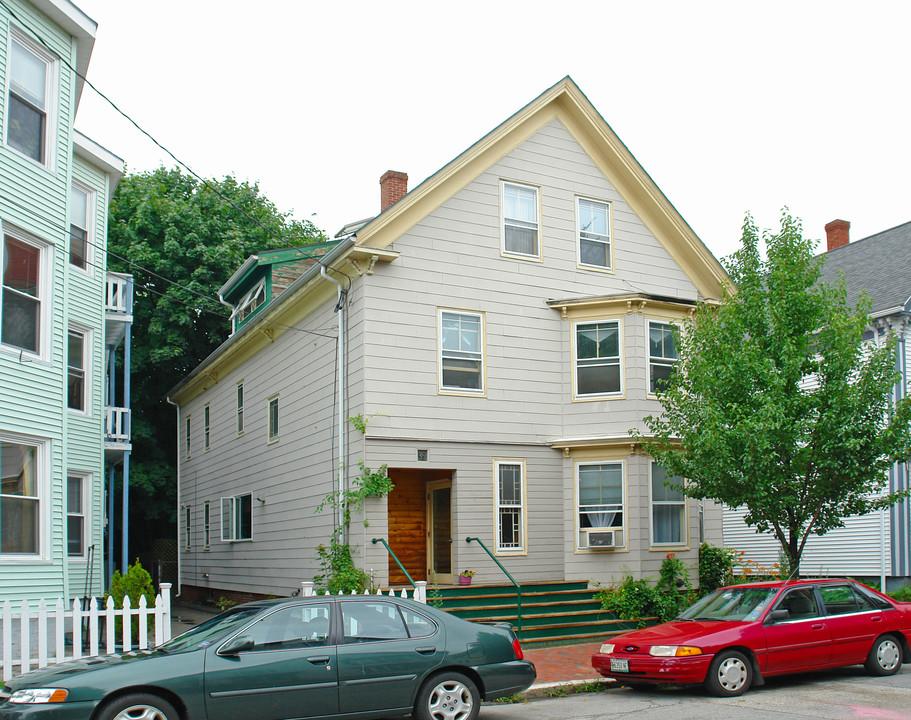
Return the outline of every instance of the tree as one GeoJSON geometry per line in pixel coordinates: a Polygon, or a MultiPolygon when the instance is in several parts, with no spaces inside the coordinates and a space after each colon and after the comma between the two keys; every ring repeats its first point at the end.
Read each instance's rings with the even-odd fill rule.
{"type": "Polygon", "coordinates": [[[258,251],[309,244],[327,239],[308,221],[291,220],[260,193],[257,185],[226,178],[201,182],[177,170],[160,168],[155,171],[124,175],[111,202],[108,241],[108,270],[132,274],[135,282],[131,361],[132,440],[130,513],[131,555],[148,549],[147,542],[156,537],[174,537],[176,516],[176,414],[163,395],[191,371],[228,337],[228,310],[218,302],[218,290],[248,256],[258,251]]]}
{"type": "Polygon", "coordinates": [[[853,310],[847,304],[843,281],[831,285],[820,282],[820,259],[813,256],[813,242],[803,238],[800,222],[784,211],[780,233],[763,232],[766,257],[761,256],[759,232],[749,215],[743,226],[742,247],[725,263],[738,292],[726,293],[719,307],[702,304],[677,334],[679,361],[675,372],[658,395],[663,413],[644,419],[652,438],[632,430],[648,452],[672,474],[687,479],[683,491],[690,497],[715,499],[733,507],[746,508],[745,523],[777,537],[789,566],[787,572],[797,572],[807,538],[843,526],[845,517],[890,506],[906,494],[882,492],[887,470],[893,463],[911,457],[911,400],[891,401],[896,380],[894,339],[876,344],[864,341],[870,303],[864,296],[853,310]]]}

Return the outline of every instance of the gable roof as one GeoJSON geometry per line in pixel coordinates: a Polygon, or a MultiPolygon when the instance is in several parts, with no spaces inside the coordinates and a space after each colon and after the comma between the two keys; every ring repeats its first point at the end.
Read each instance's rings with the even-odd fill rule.
{"type": "Polygon", "coordinates": [[[825,261],[823,266],[822,279],[827,282],[834,282],[843,273],[849,305],[855,305],[861,292],[865,290],[872,300],[872,312],[873,316],[888,314],[902,310],[911,311],[909,304],[911,300],[911,221],[890,229],[821,254],[825,261]]]}
{"type": "Polygon", "coordinates": [[[722,298],[722,286],[730,286],[730,281],[722,266],[697,236],[572,79],[568,75],[509,118],[356,232],[357,246],[385,248],[483,172],[555,118],[561,122],[691,280],[703,298],[722,298]]]}

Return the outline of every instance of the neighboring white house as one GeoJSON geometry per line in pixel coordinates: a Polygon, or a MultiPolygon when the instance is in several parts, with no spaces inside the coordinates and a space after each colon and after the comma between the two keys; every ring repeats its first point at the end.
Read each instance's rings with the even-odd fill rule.
{"type": "Polygon", "coordinates": [[[403,576],[376,537],[386,540],[414,579],[449,583],[461,569],[475,569],[477,583],[506,579],[472,537],[480,538],[520,582],[654,575],[669,551],[694,564],[702,538],[721,543],[721,509],[680,497],[663,485],[664,474],[627,434],[660,408],[653,392],[677,359],[669,326],[692,312],[697,302],[719,299],[728,279],[722,268],[571,79],[563,79],[408,193],[406,174],[389,171],[381,180],[381,214],[346,227],[332,243],[251,256],[220,291],[234,308],[232,336],[168,394],[178,406],[181,596],[285,594],[319,571],[315,547],[328,540],[335,518],[314,509],[339,482],[348,487],[362,459],[371,469],[386,464],[396,487],[388,498],[367,500],[368,528],[355,521],[350,536],[357,565],[374,572],[377,583],[402,582],[403,576]],[[371,418],[364,437],[343,420],[358,415],[371,418]]]}
{"type": "MultiPolygon", "coordinates": [[[[896,365],[902,376],[894,391],[896,399],[908,395],[911,372],[911,222],[849,244],[849,222],[837,220],[826,225],[827,247],[823,269],[823,281],[834,282],[843,274],[849,303],[853,305],[864,290],[872,299],[870,342],[882,342],[891,334],[897,338],[896,365]]],[[[911,501],[905,500],[888,510],[847,518],[845,526],[821,536],[810,536],[801,561],[801,572],[806,574],[882,578],[891,586],[904,584],[911,580],[911,501]]],[[[779,544],[771,534],[758,534],[742,522],[743,510],[726,508],[724,514],[724,543],[745,551],[748,558],[767,566],[777,561],[779,544]]],[[[888,487],[890,491],[909,490],[909,463],[898,463],[890,469],[888,487]]]]}
{"type": "Polygon", "coordinates": [[[4,90],[0,110],[0,346],[0,602],[75,597],[100,593],[104,586],[103,557],[105,452],[114,463],[128,450],[128,436],[106,439],[111,379],[104,370],[129,326],[129,277],[106,273],[107,206],[123,170],[123,161],[72,128],[94,41],[96,24],[69,2],[57,0],[5,0],[0,19],[0,73],[4,90]]]}

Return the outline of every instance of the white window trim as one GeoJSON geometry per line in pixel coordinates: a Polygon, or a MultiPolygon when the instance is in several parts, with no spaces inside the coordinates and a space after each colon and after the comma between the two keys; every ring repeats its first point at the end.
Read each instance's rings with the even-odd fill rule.
{"type": "MultiPolygon", "coordinates": [[[[669,320],[659,320],[648,320],[646,327],[646,333],[647,363],[646,372],[647,394],[649,398],[657,398],[657,393],[652,390],[651,383],[651,368],[654,356],[651,353],[651,346],[650,339],[651,329],[653,325],[660,325],[673,328],[677,324],[669,320]]],[[[678,357],[672,365],[676,365],[679,360],[679,352],[678,357]]],[[[657,363],[660,364],[667,364],[665,363],[657,363]]]]}
{"type": "Polygon", "coordinates": [[[210,404],[205,404],[203,411],[203,421],[204,425],[203,430],[204,452],[209,452],[211,448],[211,413],[210,404]]]}
{"type": "MultiPolygon", "coordinates": [[[[76,513],[71,513],[67,502],[65,512],[67,519],[67,524],[65,533],[66,555],[70,561],[87,560],[87,549],[90,544],[89,540],[92,536],[91,525],[91,496],[92,478],[91,474],[75,471],[66,473],[67,485],[70,478],[77,478],[81,479],[82,501],[82,514],[83,522],[82,555],[69,555],[69,543],[68,518],[76,513]]],[[[67,488],[67,500],[68,498],[68,486],[67,488]]]]}
{"type": "MultiPolygon", "coordinates": [[[[39,317],[38,352],[33,351],[0,342],[0,349],[18,356],[33,358],[46,362],[50,361],[50,332],[52,313],[51,309],[52,297],[53,247],[48,243],[42,241],[12,225],[0,223],[0,268],[2,268],[5,251],[5,239],[7,235],[20,242],[34,247],[39,251],[38,298],[40,305],[39,317]]],[[[0,323],[2,323],[2,299],[0,299],[0,323]]],[[[2,286],[2,272],[0,272],[0,286],[2,286]]]]}
{"type": "Polygon", "coordinates": [[[185,551],[191,551],[191,521],[192,517],[191,512],[191,505],[187,504],[184,508],[184,531],[185,551]]]}
{"type": "Polygon", "coordinates": [[[211,501],[205,501],[204,506],[204,541],[203,550],[207,551],[210,550],[211,538],[211,501]]]}
{"type": "Polygon", "coordinates": [[[515,459],[503,458],[494,460],[494,487],[493,491],[494,509],[494,523],[495,555],[527,555],[527,476],[526,459],[515,459]],[[501,504],[499,491],[500,467],[505,466],[521,466],[521,501],[519,506],[501,504]],[[520,516],[519,529],[521,542],[519,547],[511,547],[507,548],[502,546],[500,515],[501,509],[518,507],[520,516]]]}
{"type": "Polygon", "coordinates": [[[244,426],[245,418],[244,416],[246,401],[245,391],[243,379],[235,385],[235,427],[237,436],[242,436],[244,433],[244,426]]]}
{"type": "Polygon", "coordinates": [[[541,191],[538,186],[507,180],[501,180],[499,189],[501,256],[516,259],[539,262],[543,261],[542,215],[541,198],[541,191]],[[505,213],[505,190],[507,186],[519,187],[535,191],[536,225],[537,238],[536,245],[537,253],[529,254],[506,250],[506,225],[507,219],[505,213]]]}
{"type": "Polygon", "coordinates": [[[11,25],[6,51],[7,61],[12,57],[12,45],[14,40],[48,66],[45,78],[45,111],[44,146],[45,156],[43,161],[35,160],[8,143],[9,121],[9,102],[12,74],[9,70],[9,61],[7,65],[3,120],[5,126],[3,130],[3,144],[11,151],[24,160],[52,173],[56,165],[56,146],[58,101],[56,91],[59,84],[59,63],[58,59],[16,27],[11,25]]]}
{"type": "Polygon", "coordinates": [[[610,201],[584,196],[575,196],[576,243],[577,266],[583,269],[614,274],[614,244],[613,221],[613,205],[610,201]],[[608,247],[608,266],[594,265],[583,262],[581,250],[582,240],[581,213],[580,204],[582,200],[603,205],[607,207],[607,223],[608,235],[605,243],[608,247]]]}
{"type": "MultiPolygon", "coordinates": [[[[34,554],[0,554],[3,564],[33,564],[37,561],[50,561],[50,555],[50,452],[51,440],[6,432],[1,432],[0,440],[10,443],[36,446],[36,470],[38,477],[38,493],[37,497],[39,505],[38,516],[39,520],[38,541],[38,552],[34,554]]],[[[66,550],[64,546],[64,555],[66,550]]]]}
{"type": "Polygon", "coordinates": [[[650,546],[657,548],[684,548],[689,546],[688,511],[687,498],[684,494],[681,501],[655,501],[653,495],[653,470],[657,462],[650,459],[648,465],[649,510],[650,546]],[[681,541],[675,542],[660,543],[655,540],[654,506],[678,506],[682,507],[681,518],[681,541]]]}
{"type": "Polygon", "coordinates": [[[267,425],[267,444],[272,444],[278,442],[281,437],[281,417],[280,394],[275,394],[268,398],[266,411],[267,425]],[[273,436],[272,431],[272,411],[273,403],[275,404],[277,414],[276,429],[277,431],[273,436]]]}
{"type": "Polygon", "coordinates": [[[598,318],[596,319],[587,319],[574,321],[571,326],[572,340],[572,395],[573,401],[592,401],[624,398],[626,390],[624,352],[624,324],[622,318],[598,318]],[[620,386],[619,390],[615,392],[610,392],[583,394],[578,393],[578,367],[577,328],[581,325],[607,324],[608,323],[618,323],[618,367],[620,386]]]}
{"type": "Polygon", "coordinates": [[[80,334],[83,338],[83,379],[84,409],[70,408],[68,402],[69,367],[68,356],[68,344],[67,347],[67,395],[66,404],[68,412],[77,415],[91,417],[93,408],[92,397],[92,381],[93,334],[91,329],[76,323],[70,323],[67,332],[67,341],[69,334],[80,334]]]}
{"type": "Polygon", "coordinates": [[[252,493],[242,493],[234,496],[225,496],[221,498],[220,507],[221,540],[225,542],[252,542],[253,536],[252,493]],[[230,537],[226,536],[226,530],[224,522],[224,512],[225,502],[229,502],[231,507],[231,516],[234,527],[235,535],[237,529],[234,520],[236,516],[238,502],[239,498],[247,496],[251,497],[250,508],[250,538],[244,538],[230,537]]]}
{"type": "Polygon", "coordinates": [[[68,267],[94,278],[95,270],[95,255],[94,251],[96,220],[96,195],[95,191],[77,180],[73,180],[72,187],[86,194],[86,241],[85,268],[81,268],[70,261],[69,246],[67,250],[67,261],[68,267]]]}
{"type": "MultiPolygon", "coordinates": [[[[580,536],[583,529],[581,525],[580,488],[580,481],[579,472],[581,467],[596,465],[621,465],[622,503],[622,522],[619,528],[622,532],[624,546],[616,549],[621,550],[628,550],[628,519],[630,510],[629,503],[627,465],[626,459],[602,459],[576,462],[574,466],[574,523],[575,533],[574,548],[576,553],[598,552],[580,545],[580,536]]],[[[612,527],[604,530],[614,530],[618,528],[612,527]]],[[[583,528],[588,531],[594,528],[583,528]]]]}
{"type": "Polygon", "coordinates": [[[487,367],[486,344],[486,318],[483,312],[446,308],[438,308],[437,315],[438,324],[437,331],[438,394],[479,397],[486,397],[486,377],[487,367]],[[443,313],[472,316],[479,319],[480,349],[480,359],[481,363],[480,376],[480,389],[463,388],[454,386],[444,386],[443,381],[443,313]]]}
{"type": "Polygon", "coordinates": [[[191,441],[192,437],[191,433],[192,427],[191,422],[192,414],[186,416],[184,424],[184,430],[185,434],[184,443],[185,459],[191,459],[192,455],[191,441]]]}

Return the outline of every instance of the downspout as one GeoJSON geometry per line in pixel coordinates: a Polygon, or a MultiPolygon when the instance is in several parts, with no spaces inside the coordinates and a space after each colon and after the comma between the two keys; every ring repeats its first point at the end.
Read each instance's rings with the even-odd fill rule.
{"type": "MultiPolygon", "coordinates": [[[[344,347],[345,311],[343,299],[343,287],[340,281],[332,277],[328,274],[324,265],[320,264],[320,273],[323,278],[335,284],[338,288],[336,312],[338,313],[337,370],[337,377],[336,381],[338,416],[337,420],[338,430],[338,470],[336,484],[337,497],[341,500],[342,494],[347,485],[346,478],[346,469],[343,464],[346,456],[345,439],[346,411],[345,404],[344,381],[345,375],[344,360],[345,356],[344,347]]],[[[338,504],[336,521],[338,529],[343,527],[343,515],[340,501],[338,504]]]]}
{"type": "Polygon", "coordinates": [[[177,502],[178,534],[177,538],[178,542],[177,563],[177,589],[175,597],[181,596],[182,582],[182,569],[181,562],[182,554],[179,549],[180,526],[181,509],[180,505],[181,501],[181,471],[180,436],[180,406],[168,397],[165,398],[167,402],[175,407],[177,412],[176,449],[176,468],[177,502]]]}

